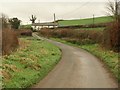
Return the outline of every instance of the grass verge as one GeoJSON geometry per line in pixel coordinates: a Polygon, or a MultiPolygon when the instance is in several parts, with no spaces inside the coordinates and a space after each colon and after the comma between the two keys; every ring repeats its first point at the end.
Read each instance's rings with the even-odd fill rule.
{"type": "Polygon", "coordinates": [[[103,48],[98,44],[87,44],[83,45],[73,44],[70,42],[68,42],[64,40],[57,38],[52,38],[50,39],[55,40],[69,45],[81,48],[86,50],[96,56],[106,64],[110,70],[114,75],[117,79],[119,83],[120,81],[120,73],[118,69],[119,69],[118,62],[119,64],[118,57],[118,53],[112,52],[114,51],[107,50],[103,48]]]}
{"type": "Polygon", "coordinates": [[[95,30],[102,31],[106,28],[104,27],[100,27],[96,28],[80,28],[75,30],[95,30]]]}
{"type": "Polygon", "coordinates": [[[21,46],[17,51],[12,53],[12,54],[8,56],[4,56],[3,59],[2,71],[3,79],[3,86],[5,89],[10,88],[25,88],[29,87],[42,79],[48,74],[48,72],[52,70],[55,65],[59,62],[61,56],[61,52],[60,52],[59,48],[52,44],[47,42],[47,41],[42,40],[38,40],[32,37],[23,37],[25,38],[20,38],[21,42],[21,46]]]}

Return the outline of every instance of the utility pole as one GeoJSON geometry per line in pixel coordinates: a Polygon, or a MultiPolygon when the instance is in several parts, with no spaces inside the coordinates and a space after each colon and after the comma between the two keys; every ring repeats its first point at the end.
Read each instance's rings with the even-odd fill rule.
{"type": "MultiPolygon", "coordinates": [[[[54,12],[54,21],[53,21],[55,24],[56,17],[54,12]]],[[[55,26],[52,27],[55,28],[55,26]]]]}
{"type": "Polygon", "coordinates": [[[56,19],[55,13],[54,14],[54,23],[56,19]]]}
{"type": "Polygon", "coordinates": [[[38,20],[38,23],[40,23],[40,20],[38,20]]]}
{"type": "Polygon", "coordinates": [[[94,19],[94,13],[93,16],[93,28],[94,26],[94,21],[95,17],[94,19]]]}

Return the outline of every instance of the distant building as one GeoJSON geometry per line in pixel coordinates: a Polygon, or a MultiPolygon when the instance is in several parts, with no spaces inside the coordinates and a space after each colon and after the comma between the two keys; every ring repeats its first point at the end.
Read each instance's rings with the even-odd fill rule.
{"type": "Polygon", "coordinates": [[[58,23],[48,22],[46,23],[33,23],[32,26],[33,29],[40,30],[42,28],[54,28],[58,27],[58,23]]]}

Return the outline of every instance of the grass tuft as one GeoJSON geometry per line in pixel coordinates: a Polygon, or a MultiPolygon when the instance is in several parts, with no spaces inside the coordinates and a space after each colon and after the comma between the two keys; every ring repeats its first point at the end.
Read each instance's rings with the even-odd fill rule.
{"type": "Polygon", "coordinates": [[[55,65],[59,62],[61,55],[61,53],[58,47],[57,47],[52,44],[42,40],[38,40],[32,37],[27,37],[23,38],[20,38],[22,45],[17,51],[12,53],[12,54],[8,56],[4,56],[3,59],[3,64],[2,68],[4,72],[2,72],[3,74],[3,83],[4,83],[3,87],[6,88],[26,88],[30,86],[39,81],[48,74],[48,72],[52,70],[55,65]],[[54,51],[54,56],[53,54],[54,51]]]}

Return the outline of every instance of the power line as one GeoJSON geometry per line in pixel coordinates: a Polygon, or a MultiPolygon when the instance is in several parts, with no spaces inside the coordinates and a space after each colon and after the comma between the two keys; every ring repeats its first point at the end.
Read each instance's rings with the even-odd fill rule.
{"type": "Polygon", "coordinates": [[[88,0],[87,2],[83,4],[79,7],[69,12],[65,13],[62,15],[59,16],[64,16],[69,14],[70,16],[70,13],[74,13],[80,9],[81,8],[85,6],[89,3],[90,3],[88,0]]]}

